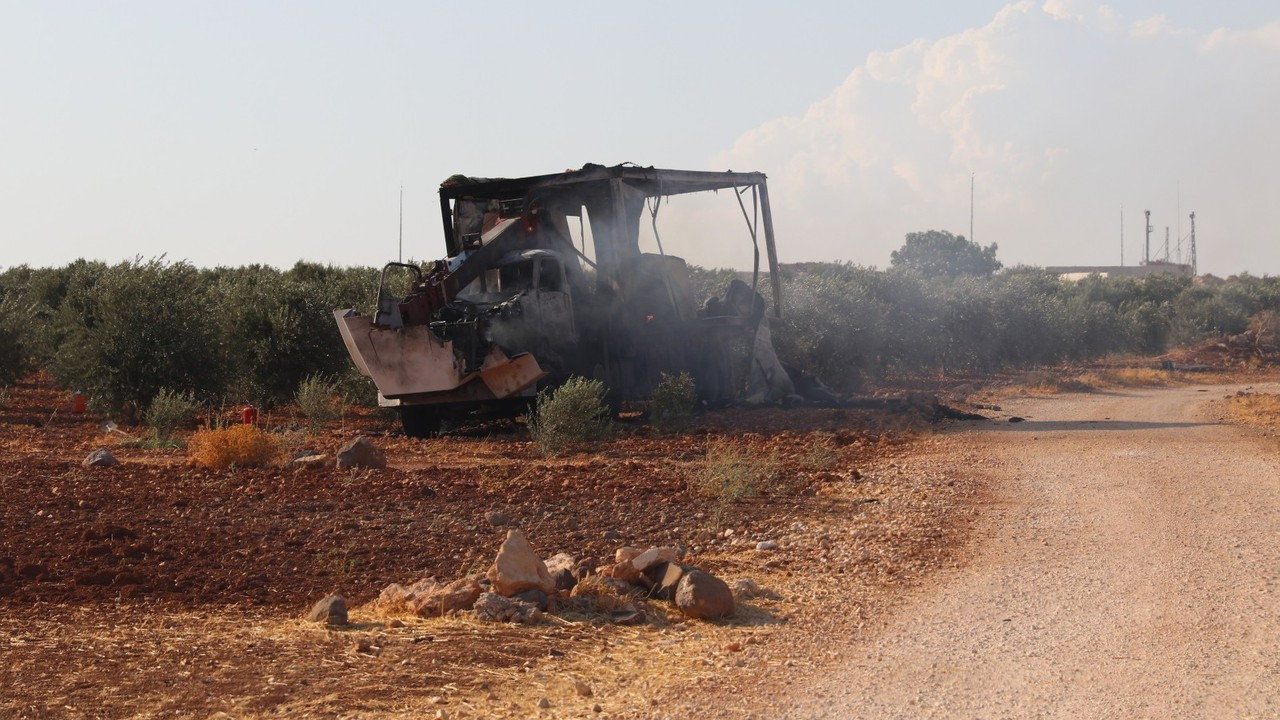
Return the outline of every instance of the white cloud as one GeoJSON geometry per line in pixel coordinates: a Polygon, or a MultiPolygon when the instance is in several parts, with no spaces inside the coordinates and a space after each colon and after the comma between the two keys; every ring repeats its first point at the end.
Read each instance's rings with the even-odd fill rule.
{"type": "Polygon", "coordinates": [[[1248,47],[1280,52],[1280,19],[1254,29],[1241,31],[1219,28],[1208,34],[1201,43],[1201,49],[1205,51],[1212,51],[1226,47],[1248,47]]]}
{"type": "MultiPolygon", "coordinates": [[[[1280,75],[1272,71],[1280,48],[1280,21],[1251,30],[1198,33],[1175,27],[1163,16],[1128,22],[1109,7],[1080,0],[1049,0],[1040,6],[1024,1],[1004,7],[988,24],[935,40],[918,40],[900,48],[871,54],[839,86],[799,116],[778,118],[744,133],[710,165],[768,172],[783,260],[839,258],[883,266],[906,232],[937,227],[968,234],[969,173],[977,176],[976,240],[999,243],[1005,262],[1062,263],[1113,262],[1116,257],[1118,206],[1151,206],[1154,221],[1174,225],[1178,210],[1197,209],[1205,232],[1230,232],[1241,244],[1258,235],[1234,209],[1269,202],[1280,190],[1270,169],[1280,163],[1280,145],[1266,120],[1280,111],[1280,75]],[[1221,63],[1204,49],[1243,48],[1221,63]],[[1182,209],[1172,202],[1179,180],[1184,188],[1182,209]]],[[[1239,248],[1240,262],[1247,262],[1248,248],[1239,248]]],[[[691,257],[696,262],[715,264],[714,259],[691,257]]]]}

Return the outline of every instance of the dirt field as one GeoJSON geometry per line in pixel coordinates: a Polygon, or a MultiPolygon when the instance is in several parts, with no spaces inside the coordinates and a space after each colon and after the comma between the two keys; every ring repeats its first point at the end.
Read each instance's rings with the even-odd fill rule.
{"type": "MultiPolygon", "coordinates": [[[[799,679],[822,667],[825,655],[800,641],[820,626],[855,627],[882,615],[920,579],[948,564],[967,534],[971,481],[936,473],[909,476],[899,467],[915,441],[917,421],[905,416],[835,410],[730,411],[704,416],[694,430],[673,438],[652,437],[645,425],[624,425],[619,437],[588,453],[544,460],[521,431],[413,442],[388,431],[387,421],[370,415],[316,436],[292,430],[289,443],[330,453],[355,434],[370,435],[390,456],[387,470],[287,469],[198,470],[187,466],[182,450],[132,450],[98,427],[100,418],[68,415],[64,396],[39,383],[18,388],[0,415],[0,648],[0,717],[400,717],[410,713],[456,717],[592,717],[707,716],[701,698],[752,687],[780,672],[799,679]],[[561,614],[536,627],[483,623],[463,617],[405,621],[401,628],[358,608],[387,585],[433,575],[446,580],[486,569],[506,531],[484,521],[487,510],[504,511],[545,557],[562,550],[580,557],[610,557],[618,546],[672,544],[688,548],[688,561],[730,580],[750,578],[779,597],[744,600],[732,621],[686,622],[657,602],[646,625],[620,628],[592,616],[561,614]],[[781,468],[787,490],[727,506],[689,488],[710,437],[731,437],[781,468]],[[329,630],[300,619],[311,603],[336,589],[355,607],[349,629],[329,630]],[[101,445],[111,447],[122,467],[85,470],[80,459],[101,445]],[[759,540],[777,540],[779,550],[756,551],[759,540]]],[[[718,705],[721,715],[736,717],[741,704],[718,705]]],[[[285,428],[289,417],[268,420],[285,428]]]]}

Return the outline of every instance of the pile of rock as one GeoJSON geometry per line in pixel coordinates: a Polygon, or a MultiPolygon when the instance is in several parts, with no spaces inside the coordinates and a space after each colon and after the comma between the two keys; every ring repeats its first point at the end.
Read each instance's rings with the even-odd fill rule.
{"type": "Polygon", "coordinates": [[[671,547],[619,548],[609,563],[595,558],[576,559],[565,552],[544,560],[538,556],[521,530],[510,529],[486,575],[471,575],[446,584],[428,577],[408,585],[390,584],[369,607],[377,614],[387,616],[439,617],[448,614],[469,613],[481,621],[535,623],[561,605],[604,615],[620,625],[647,621],[642,600],[651,599],[671,602],[688,618],[713,619],[731,616],[735,609],[734,594],[725,582],[702,570],[680,563],[680,552],[671,547]]]}

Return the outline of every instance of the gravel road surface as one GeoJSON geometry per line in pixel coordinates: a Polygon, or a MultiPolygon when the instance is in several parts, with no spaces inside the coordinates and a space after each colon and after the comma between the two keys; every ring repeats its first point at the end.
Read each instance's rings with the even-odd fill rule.
{"type": "MultiPolygon", "coordinates": [[[[942,573],[914,595],[882,630],[845,647],[837,669],[812,686],[797,688],[788,715],[797,718],[1280,718],[1280,440],[1257,430],[1222,424],[1212,403],[1238,388],[1217,386],[1123,391],[1015,401],[1003,407],[1027,422],[973,424],[937,440],[991,481],[969,562],[942,573]]],[[[925,462],[947,462],[941,452],[925,462]]]]}

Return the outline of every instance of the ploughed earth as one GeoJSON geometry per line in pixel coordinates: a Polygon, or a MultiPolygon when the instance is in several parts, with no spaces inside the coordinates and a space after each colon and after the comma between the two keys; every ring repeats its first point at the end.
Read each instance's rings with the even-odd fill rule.
{"type": "Polygon", "coordinates": [[[143,428],[104,429],[102,416],[71,414],[66,395],[35,379],[13,389],[0,415],[0,705],[3,717],[396,717],[408,714],[444,717],[677,717],[736,716],[734,699],[741,689],[822,670],[824,631],[854,632],[871,626],[928,572],[950,564],[965,538],[980,480],[917,463],[930,425],[914,412],[806,408],[715,411],[698,416],[687,431],[663,438],[639,421],[621,423],[616,438],[562,457],[544,458],[517,424],[425,441],[404,438],[388,416],[366,411],[314,433],[286,411],[262,416],[264,426],[280,433],[287,451],[312,448],[333,458],[339,446],[363,434],[388,455],[384,469],[339,469],[332,463],[209,471],[188,465],[185,449],[147,450],[129,443],[143,428]],[[645,621],[627,626],[567,603],[535,624],[486,623],[464,612],[439,618],[389,618],[364,607],[388,585],[433,577],[445,582],[486,571],[510,529],[519,527],[542,558],[562,552],[611,564],[619,547],[673,546],[684,552],[681,561],[733,583],[750,579],[762,592],[738,596],[735,615],[718,621],[687,620],[669,602],[639,599],[645,621]],[[724,437],[776,472],[776,480],[758,495],[734,502],[699,490],[696,478],[707,471],[707,443],[724,437]],[[335,591],[346,598],[352,624],[333,628],[303,618],[314,602],[335,591]],[[84,456],[104,446],[122,463],[112,468],[82,468],[84,456]]]}

